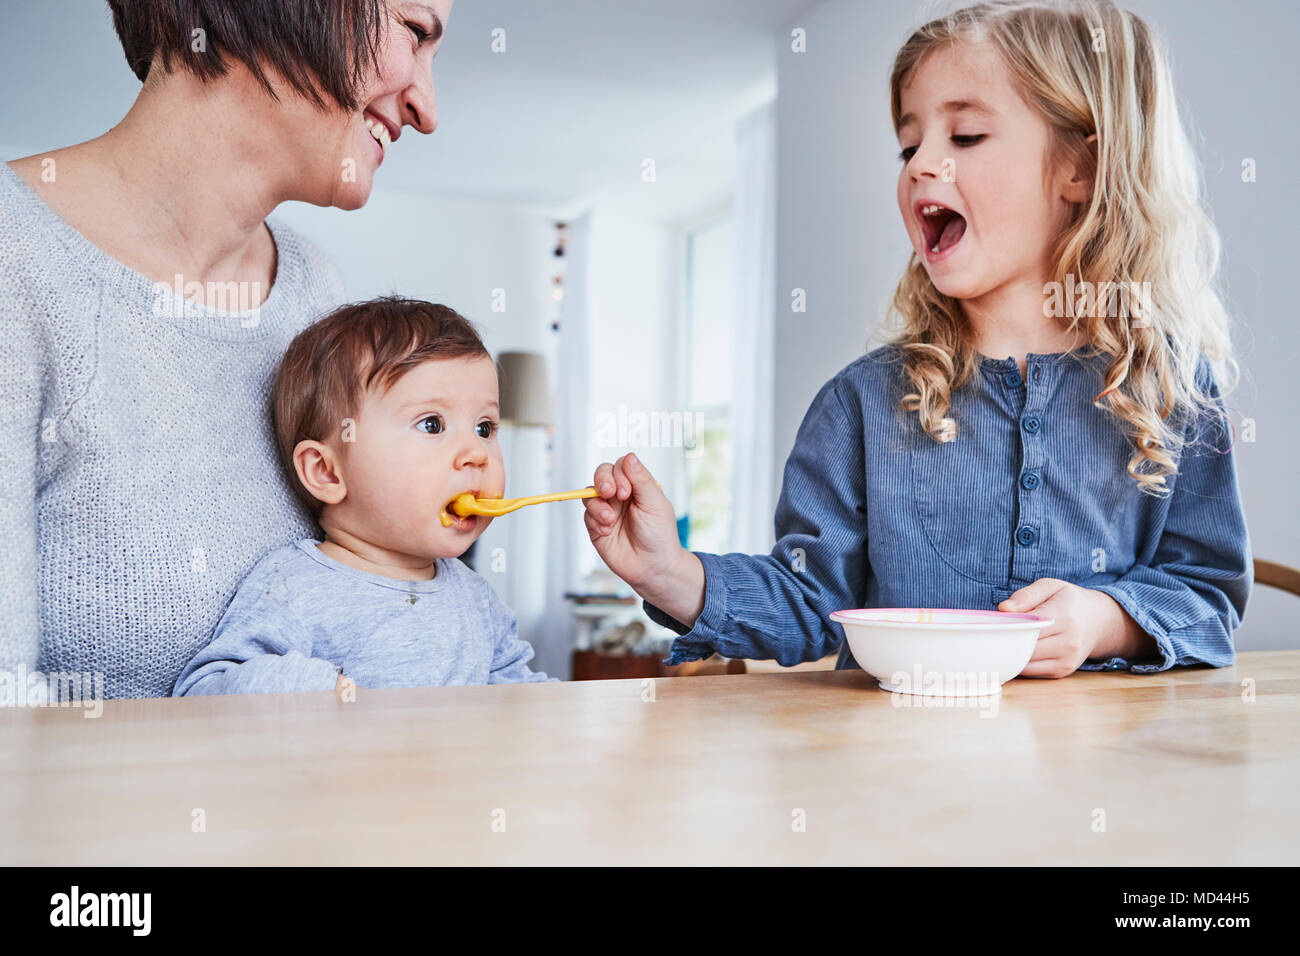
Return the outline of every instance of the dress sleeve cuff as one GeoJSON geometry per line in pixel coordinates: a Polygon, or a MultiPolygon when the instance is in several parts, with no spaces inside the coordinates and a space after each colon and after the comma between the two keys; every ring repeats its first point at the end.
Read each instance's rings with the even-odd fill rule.
{"type": "Polygon", "coordinates": [[[1115,600],[1156,643],[1161,658],[1159,662],[1149,660],[1133,662],[1123,657],[1115,656],[1105,659],[1088,659],[1078,670],[1099,671],[1127,670],[1139,674],[1157,673],[1172,668],[1177,662],[1177,656],[1168,633],[1160,624],[1152,619],[1124,587],[1115,585],[1103,585],[1094,588],[1115,600]]]}
{"type": "Polygon", "coordinates": [[[643,601],[643,608],[651,620],[678,633],[664,663],[671,666],[708,657],[715,653],[720,630],[726,620],[727,600],[722,556],[703,552],[692,552],[700,559],[705,575],[705,600],[703,608],[693,627],[689,627],[647,601],[643,601]]]}

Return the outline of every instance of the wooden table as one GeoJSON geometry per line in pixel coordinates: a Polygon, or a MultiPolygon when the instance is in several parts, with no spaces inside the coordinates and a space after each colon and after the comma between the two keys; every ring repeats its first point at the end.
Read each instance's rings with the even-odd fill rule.
{"type": "Polygon", "coordinates": [[[1297,864],[1300,858],[1295,796],[1300,790],[1300,651],[1243,653],[1234,668],[1168,672],[1159,675],[1079,674],[1062,681],[1017,680],[1006,686],[995,713],[975,707],[899,706],[863,672],[810,672],[513,686],[362,691],[354,704],[317,694],[106,702],[98,720],[73,709],[0,710],[0,862],[7,864],[247,863],[260,864],[716,863],[1297,864]],[[1253,681],[1254,701],[1243,699],[1243,680],[1253,681]]]}

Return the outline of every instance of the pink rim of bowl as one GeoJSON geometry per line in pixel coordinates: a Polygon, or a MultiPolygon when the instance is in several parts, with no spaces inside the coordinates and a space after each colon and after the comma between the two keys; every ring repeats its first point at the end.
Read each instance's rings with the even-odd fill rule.
{"type": "Polygon", "coordinates": [[[913,627],[921,625],[933,628],[957,630],[973,628],[980,629],[1005,629],[1009,627],[1019,629],[1039,628],[1053,623],[1053,619],[1030,614],[970,609],[914,608],[864,608],[839,610],[830,614],[831,620],[841,624],[859,624],[890,627],[913,627]],[[987,621],[953,620],[944,620],[945,615],[967,617],[987,618],[987,621]],[[899,619],[912,615],[913,619],[899,619]]]}

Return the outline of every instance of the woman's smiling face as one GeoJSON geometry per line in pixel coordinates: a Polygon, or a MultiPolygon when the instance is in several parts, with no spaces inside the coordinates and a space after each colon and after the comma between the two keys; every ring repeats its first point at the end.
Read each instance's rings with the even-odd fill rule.
{"type": "Polygon", "coordinates": [[[1048,125],[1031,111],[1012,86],[997,52],[982,44],[965,42],[940,48],[924,57],[902,86],[899,137],[903,161],[896,198],[914,249],[939,292],[958,299],[975,299],[1016,280],[1047,281],[1052,244],[1067,216],[1068,206],[1048,177],[1046,159],[1049,143],[1048,125]]]}
{"type": "Polygon", "coordinates": [[[443,38],[454,0],[389,0],[378,50],[377,67],[365,81],[360,95],[361,109],[346,116],[339,136],[324,140],[334,144],[330,157],[319,155],[320,169],[332,178],[328,199],[318,204],[353,210],[366,204],[378,169],[406,125],[426,134],[434,132],[438,119],[432,65],[443,38]]]}

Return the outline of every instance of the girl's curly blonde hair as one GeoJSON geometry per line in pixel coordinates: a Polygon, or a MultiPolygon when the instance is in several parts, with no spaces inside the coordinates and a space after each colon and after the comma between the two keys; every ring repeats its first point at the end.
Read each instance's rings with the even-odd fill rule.
{"type": "MultiPolygon", "coordinates": [[[[1058,289],[1086,282],[1147,291],[1138,304],[1120,295],[1111,308],[1090,308],[1064,326],[1109,358],[1103,389],[1092,404],[1113,415],[1135,446],[1127,471],[1144,493],[1166,495],[1182,443],[1176,412],[1197,411],[1214,403],[1209,382],[1197,383],[1197,370],[1203,353],[1224,393],[1235,386],[1239,372],[1229,333],[1229,319],[1215,286],[1220,252],[1218,234],[1204,210],[1199,167],[1178,113],[1167,57],[1145,21],[1106,0],[1020,1],[980,3],[926,23],[912,34],[895,58],[890,81],[892,117],[896,133],[901,119],[901,88],[925,56],[940,46],[968,41],[988,43],[1000,56],[1022,98],[1050,127],[1048,162],[1094,163],[1090,135],[1097,135],[1092,199],[1075,207],[1053,250],[1058,289]]],[[[914,253],[894,294],[893,311],[901,326],[892,343],[901,349],[905,374],[913,390],[902,398],[903,410],[917,413],[920,426],[934,441],[954,441],[957,423],[948,416],[952,393],[973,377],[979,358],[959,301],[938,291],[914,253]]]]}

